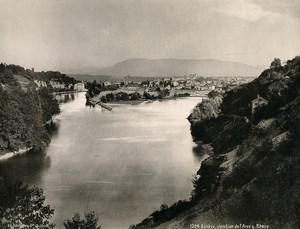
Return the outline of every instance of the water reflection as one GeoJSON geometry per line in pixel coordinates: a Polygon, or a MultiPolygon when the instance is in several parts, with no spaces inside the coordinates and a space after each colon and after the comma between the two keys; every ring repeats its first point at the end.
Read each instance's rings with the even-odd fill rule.
{"type": "Polygon", "coordinates": [[[47,131],[51,137],[57,136],[58,134],[60,123],[58,120],[54,120],[56,121],[52,121],[45,126],[47,131]]]}
{"type": "Polygon", "coordinates": [[[64,93],[62,94],[57,94],[55,95],[55,99],[58,100],[59,103],[67,103],[75,100],[75,93],[64,93]]]}
{"type": "Polygon", "coordinates": [[[84,93],[78,93],[68,97],[64,93],[62,101],[70,101],[61,105],[62,114],[56,117],[56,123],[53,127],[52,142],[47,150],[47,155],[36,155],[26,154],[12,159],[1,165],[0,175],[9,179],[20,179],[25,182],[43,188],[46,198],[46,202],[55,208],[54,221],[60,229],[64,219],[72,217],[74,211],[84,212],[94,210],[103,228],[128,228],[130,224],[136,224],[160,207],[162,203],[170,204],[181,199],[189,199],[192,188],[191,177],[199,168],[201,158],[193,153],[194,144],[190,135],[189,124],[186,118],[195,105],[199,102],[199,98],[189,98],[157,102],[145,103],[134,106],[127,105],[115,106],[111,112],[103,109],[98,105],[94,108],[86,107],[84,93]]]}
{"type": "Polygon", "coordinates": [[[51,167],[51,158],[44,153],[35,153],[30,151],[25,154],[18,155],[6,161],[0,162],[0,177],[4,180],[12,181],[16,180],[20,180],[25,183],[34,185],[39,186],[42,175],[47,170],[51,167]]]}

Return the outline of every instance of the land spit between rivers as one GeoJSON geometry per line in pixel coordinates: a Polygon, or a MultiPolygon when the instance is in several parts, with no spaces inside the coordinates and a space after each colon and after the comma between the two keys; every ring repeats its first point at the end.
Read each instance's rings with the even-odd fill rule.
{"type": "MultiPolygon", "coordinates": [[[[130,99],[124,100],[116,100],[104,102],[108,105],[121,105],[125,104],[136,105],[140,104],[144,102],[148,102],[149,103],[155,101],[161,101],[172,100],[180,98],[189,97],[194,97],[207,98],[207,93],[208,95],[209,91],[205,91],[185,90],[172,90],[172,91],[169,96],[166,96],[160,99],[150,99],[142,98],[144,97],[134,100],[130,99]],[[174,96],[175,93],[179,95],[178,97],[174,96]]],[[[111,93],[115,94],[120,93],[124,93],[129,94],[138,93],[143,96],[144,91],[143,89],[135,90],[122,89],[118,89],[114,91],[104,91],[95,96],[91,98],[87,98],[87,105],[89,104],[91,105],[96,103],[101,102],[101,97],[111,93]]],[[[151,95],[157,93],[155,92],[151,92],[150,91],[151,95]]]]}

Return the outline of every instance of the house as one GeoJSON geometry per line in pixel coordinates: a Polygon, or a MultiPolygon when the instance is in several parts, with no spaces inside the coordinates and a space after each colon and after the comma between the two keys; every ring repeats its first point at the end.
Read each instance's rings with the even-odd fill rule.
{"type": "Polygon", "coordinates": [[[47,83],[44,81],[38,80],[34,80],[34,82],[37,86],[38,88],[43,87],[47,87],[47,83]]]}
{"type": "Polygon", "coordinates": [[[134,82],[129,82],[126,88],[128,90],[137,91],[140,87],[140,85],[138,83],[134,82]]]}
{"type": "Polygon", "coordinates": [[[85,90],[85,86],[84,83],[81,82],[79,83],[74,84],[74,90],[77,91],[84,91],[85,90]]]}
{"type": "Polygon", "coordinates": [[[112,84],[110,83],[112,82],[106,81],[104,82],[104,86],[108,86],[112,84]]]}
{"type": "Polygon", "coordinates": [[[255,109],[258,107],[260,107],[268,104],[268,101],[259,95],[257,95],[257,98],[251,101],[252,109],[252,114],[256,113],[255,112],[255,109]]]}
{"type": "Polygon", "coordinates": [[[165,87],[165,89],[170,90],[171,88],[171,86],[169,85],[165,87]]]}
{"type": "Polygon", "coordinates": [[[148,81],[142,81],[141,84],[142,87],[148,87],[150,82],[148,81]]]}
{"type": "Polygon", "coordinates": [[[179,83],[177,81],[173,81],[172,83],[174,87],[180,86],[179,85],[179,83]]]}
{"type": "Polygon", "coordinates": [[[64,82],[63,84],[61,81],[55,79],[51,79],[53,80],[50,80],[50,85],[54,88],[62,89],[65,88],[64,82]]]}
{"type": "Polygon", "coordinates": [[[215,85],[210,85],[209,88],[209,90],[215,90],[216,89],[215,85]]]}

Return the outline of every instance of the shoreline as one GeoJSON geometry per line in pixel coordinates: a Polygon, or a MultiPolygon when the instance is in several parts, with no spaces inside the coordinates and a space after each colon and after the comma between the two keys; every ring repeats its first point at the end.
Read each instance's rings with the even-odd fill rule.
{"type": "Polygon", "coordinates": [[[174,100],[184,98],[188,98],[186,97],[182,97],[178,98],[171,98],[155,99],[152,100],[148,99],[133,100],[117,101],[111,101],[103,104],[112,105],[110,106],[123,105],[137,105],[141,104],[145,102],[147,103],[151,103],[157,101],[162,102],[168,100],[174,100]]]}
{"type": "Polygon", "coordinates": [[[148,99],[131,100],[127,100],[111,101],[103,104],[106,104],[110,106],[127,105],[137,105],[147,102],[145,103],[149,103],[157,101],[161,102],[165,101],[181,99],[188,98],[202,98],[202,99],[207,96],[184,96],[180,97],[165,97],[162,99],[152,99],[154,100],[148,99]]]}
{"type": "Polygon", "coordinates": [[[114,106],[119,105],[138,105],[144,102],[150,101],[148,100],[127,100],[123,101],[119,100],[121,101],[111,101],[103,104],[114,106]]]}
{"type": "Polygon", "coordinates": [[[54,95],[66,94],[71,93],[76,93],[87,92],[85,91],[78,91],[72,90],[70,91],[66,91],[54,92],[50,92],[54,95]]]}
{"type": "Polygon", "coordinates": [[[26,149],[21,149],[17,151],[9,152],[2,155],[0,155],[0,162],[2,162],[14,157],[20,155],[24,154],[31,150],[31,148],[24,148],[26,149]]]}

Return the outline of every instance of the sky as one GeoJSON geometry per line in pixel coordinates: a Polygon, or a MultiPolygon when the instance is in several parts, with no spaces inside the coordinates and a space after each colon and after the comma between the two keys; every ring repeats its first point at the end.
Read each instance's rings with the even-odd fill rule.
{"type": "Polygon", "coordinates": [[[300,54],[300,0],[294,0],[0,0],[0,61],[9,64],[18,64],[27,68],[33,67],[38,70],[57,70],[71,72],[92,67],[106,67],[129,58],[144,58],[155,59],[166,58],[189,59],[214,59],[232,61],[254,65],[269,65],[273,58],[277,57],[284,61],[300,54]]]}

